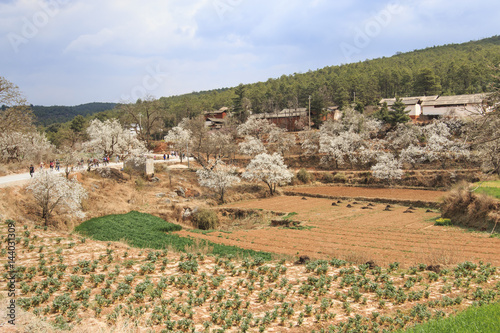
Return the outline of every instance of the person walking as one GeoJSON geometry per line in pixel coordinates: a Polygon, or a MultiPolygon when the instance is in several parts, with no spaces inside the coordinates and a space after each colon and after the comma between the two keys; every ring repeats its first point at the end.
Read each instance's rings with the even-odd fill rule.
{"type": "Polygon", "coordinates": [[[35,169],[32,163],[29,168],[29,172],[32,179],[33,178],[35,170],[35,169]]]}
{"type": "Polygon", "coordinates": [[[58,171],[60,171],[60,161],[57,159],[55,164],[57,172],[58,171]]]}

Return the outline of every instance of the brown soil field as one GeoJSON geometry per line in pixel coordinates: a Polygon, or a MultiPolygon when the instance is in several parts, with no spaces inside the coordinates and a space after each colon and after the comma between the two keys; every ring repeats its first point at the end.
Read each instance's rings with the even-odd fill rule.
{"type": "Polygon", "coordinates": [[[440,198],[444,196],[447,192],[443,191],[439,191],[406,189],[384,188],[374,188],[352,187],[330,186],[317,186],[313,187],[299,187],[288,190],[291,192],[338,197],[369,198],[391,199],[438,202],[440,198]]]}
{"type": "Polygon", "coordinates": [[[419,263],[449,265],[465,261],[485,261],[496,265],[500,265],[500,238],[491,238],[486,234],[474,233],[455,227],[434,226],[434,218],[440,217],[437,211],[428,212],[426,208],[418,208],[406,214],[408,207],[392,205],[391,211],[385,211],[386,204],[362,202],[344,201],[336,206],[332,206],[332,200],[320,198],[303,198],[295,196],[283,196],[267,199],[253,200],[226,205],[231,208],[254,209],[298,213],[293,218],[307,228],[300,230],[267,226],[254,230],[236,230],[230,233],[213,232],[205,235],[184,231],[179,234],[208,239],[214,242],[294,256],[307,255],[313,258],[340,258],[359,263],[363,263],[372,260],[379,264],[386,264],[397,261],[406,266],[419,263]],[[349,203],[353,208],[346,208],[349,203]]]}

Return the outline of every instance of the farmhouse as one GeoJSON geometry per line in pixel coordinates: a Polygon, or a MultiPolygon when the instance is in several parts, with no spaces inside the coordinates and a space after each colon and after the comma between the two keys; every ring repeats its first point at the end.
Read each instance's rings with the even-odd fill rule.
{"type": "Polygon", "coordinates": [[[205,111],[204,114],[206,120],[213,119],[223,119],[227,116],[229,109],[228,107],[223,107],[218,110],[212,111],[205,111]]]}
{"type": "Polygon", "coordinates": [[[295,131],[298,129],[296,123],[302,118],[308,118],[308,108],[297,108],[295,109],[284,109],[278,112],[274,113],[269,113],[253,114],[249,117],[257,119],[266,119],[270,122],[281,128],[285,128],[289,131],[295,131]]]}
{"type": "MultiPolygon", "coordinates": [[[[409,97],[404,97],[400,99],[406,106],[405,111],[407,111],[411,119],[415,120],[419,118],[422,113],[422,109],[421,104],[425,101],[431,101],[435,100],[439,97],[437,96],[431,96],[409,97]]],[[[382,106],[385,102],[390,109],[396,101],[396,98],[391,98],[389,99],[383,99],[379,102],[382,106]]]]}
{"type": "MultiPolygon", "coordinates": [[[[401,98],[401,100],[406,106],[406,110],[412,120],[428,120],[440,117],[446,115],[454,115],[464,117],[472,114],[481,106],[482,102],[487,96],[486,94],[473,94],[469,95],[441,96],[427,96],[405,97],[401,98]]],[[[391,98],[389,99],[382,99],[379,104],[387,103],[388,108],[395,104],[396,98],[391,98]]]]}
{"type": "Polygon", "coordinates": [[[208,118],[206,121],[205,126],[210,128],[211,129],[220,129],[224,126],[225,122],[225,119],[215,118],[208,118]]]}
{"type": "Polygon", "coordinates": [[[223,107],[218,110],[210,111],[204,111],[205,122],[206,120],[205,126],[210,128],[213,129],[218,129],[222,128],[225,122],[225,119],[227,115],[228,117],[229,108],[227,107],[223,107]]]}
{"type": "Polygon", "coordinates": [[[342,117],[342,112],[338,106],[330,106],[332,107],[327,107],[327,112],[326,119],[337,121],[339,121],[342,117]]]}
{"type": "Polygon", "coordinates": [[[463,117],[468,116],[477,111],[480,107],[483,100],[488,96],[485,94],[473,94],[469,95],[445,96],[441,96],[435,100],[422,101],[422,115],[432,119],[445,115],[454,115],[463,117]]]}

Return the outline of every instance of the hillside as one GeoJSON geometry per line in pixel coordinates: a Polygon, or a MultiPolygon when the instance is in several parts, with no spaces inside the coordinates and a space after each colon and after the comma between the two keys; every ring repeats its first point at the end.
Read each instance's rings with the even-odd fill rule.
{"type": "Polygon", "coordinates": [[[36,117],[36,124],[39,125],[47,126],[54,123],[63,123],[72,120],[75,116],[80,115],[85,116],[90,115],[104,111],[111,110],[115,107],[116,103],[98,103],[94,102],[75,106],[40,106],[36,105],[31,107],[36,117]]]}
{"type": "MultiPolygon", "coordinates": [[[[454,95],[478,93],[489,91],[500,62],[500,35],[484,39],[465,43],[430,47],[425,49],[354,63],[326,67],[305,73],[296,73],[236,87],[223,87],[211,90],[160,98],[160,107],[164,110],[163,114],[166,126],[173,126],[185,117],[193,117],[206,110],[214,110],[226,106],[240,108],[247,107],[255,113],[273,112],[284,108],[307,107],[311,95],[311,110],[315,112],[329,105],[343,106],[355,102],[361,106],[375,105],[383,98],[398,96],[443,95],[454,95]]],[[[68,121],[78,114],[86,115],[112,109],[116,105],[112,103],[91,103],[73,107],[56,106],[50,107],[35,106],[34,111],[38,118],[38,124],[47,126],[51,123],[68,121]]]]}
{"type": "MultiPolygon", "coordinates": [[[[257,113],[274,111],[290,107],[308,107],[308,97],[312,95],[311,108],[315,110],[333,104],[341,106],[354,101],[366,105],[374,105],[382,98],[398,96],[412,96],[437,94],[446,95],[479,93],[489,91],[495,69],[500,63],[500,35],[485,39],[459,44],[452,44],[441,46],[435,46],[424,49],[361,62],[327,67],[305,73],[297,73],[269,79],[265,82],[243,85],[243,97],[248,98],[252,110],[257,113]]],[[[226,89],[214,90],[162,98],[164,106],[176,114],[182,112],[190,114],[233,105],[237,87],[226,89]]]]}

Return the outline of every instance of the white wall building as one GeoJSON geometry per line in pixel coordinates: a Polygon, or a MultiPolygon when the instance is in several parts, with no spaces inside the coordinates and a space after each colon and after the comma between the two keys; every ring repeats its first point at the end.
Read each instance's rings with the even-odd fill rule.
{"type": "MultiPolygon", "coordinates": [[[[409,116],[415,121],[423,116],[429,119],[440,117],[446,115],[453,115],[462,117],[470,115],[478,111],[483,101],[487,96],[487,94],[473,94],[469,95],[441,96],[429,96],[407,97],[400,98],[406,106],[405,110],[409,112],[409,116]]],[[[394,97],[390,99],[381,99],[380,106],[385,102],[389,108],[394,104],[396,100],[394,97]]]]}
{"type": "Polygon", "coordinates": [[[448,115],[454,115],[462,117],[469,116],[477,112],[481,106],[482,102],[488,96],[485,94],[473,94],[469,95],[441,96],[435,100],[431,100],[422,102],[422,115],[433,118],[448,115]]]}

